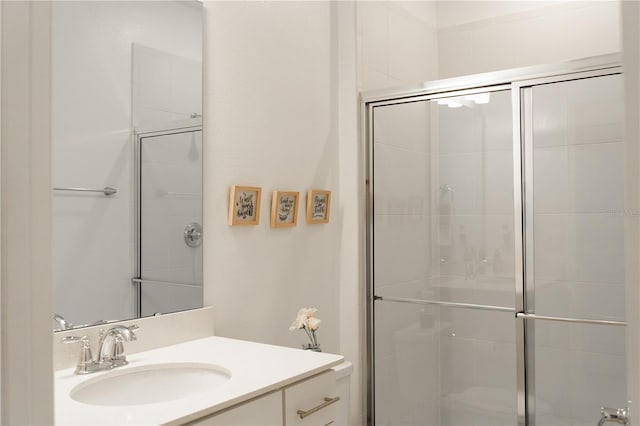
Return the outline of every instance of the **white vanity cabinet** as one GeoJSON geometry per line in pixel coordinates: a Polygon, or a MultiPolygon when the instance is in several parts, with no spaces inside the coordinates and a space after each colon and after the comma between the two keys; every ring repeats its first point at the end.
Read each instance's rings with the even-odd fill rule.
{"type": "Polygon", "coordinates": [[[284,417],[286,426],[296,426],[300,425],[311,426],[324,426],[335,422],[337,404],[339,400],[337,396],[335,371],[330,370],[306,380],[301,381],[289,386],[284,389],[284,417]]]}
{"type": "Polygon", "coordinates": [[[190,426],[295,426],[299,425],[310,426],[326,426],[334,423],[336,418],[337,397],[335,373],[332,369],[307,379],[287,386],[282,389],[230,408],[221,412],[204,417],[188,424],[190,426]]]}
{"type": "MultiPolygon", "coordinates": [[[[290,426],[294,425],[319,426],[335,423],[338,410],[336,372],[331,368],[344,362],[343,356],[251,342],[215,336],[211,336],[128,355],[129,364],[114,370],[88,375],[73,374],[75,367],[57,370],[55,378],[56,405],[55,409],[56,425],[73,426],[107,426],[141,424],[157,425],[234,426],[290,426]],[[111,401],[122,393],[118,387],[112,385],[114,376],[138,385],[142,380],[152,376],[173,389],[169,399],[161,390],[166,386],[157,386],[158,392],[148,392],[145,396],[150,403],[122,405],[104,405],[82,402],[71,397],[80,389],[92,383],[105,391],[98,395],[104,400],[111,401]],[[200,377],[199,373],[195,375],[185,375],[189,366],[199,369],[218,371],[220,376],[200,387],[184,377],[200,377]],[[184,371],[174,382],[166,372],[184,371]],[[141,370],[147,371],[150,375],[135,374],[141,370]]],[[[73,349],[69,363],[77,362],[77,348],[73,349]]]]}
{"type": "Polygon", "coordinates": [[[275,426],[283,426],[282,399],[282,391],[277,391],[269,394],[238,405],[218,413],[204,417],[188,424],[190,426],[275,426]]]}

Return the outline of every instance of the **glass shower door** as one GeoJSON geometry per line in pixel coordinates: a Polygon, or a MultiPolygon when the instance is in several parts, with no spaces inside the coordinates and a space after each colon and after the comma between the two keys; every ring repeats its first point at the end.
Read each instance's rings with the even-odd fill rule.
{"type": "Polygon", "coordinates": [[[598,77],[536,85],[523,89],[525,170],[526,288],[525,313],[519,315],[526,323],[527,364],[528,424],[538,426],[595,425],[600,417],[600,407],[626,407],[625,272],[624,229],[624,129],[622,75],[598,77]]]}
{"type": "Polygon", "coordinates": [[[512,426],[517,423],[515,314],[514,185],[511,91],[495,90],[490,92],[449,94],[445,97],[387,104],[373,107],[372,229],[374,252],[371,272],[374,296],[374,331],[375,425],[459,426],[463,425],[512,426]]]}
{"type": "Polygon", "coordinates": [[[140,312],[142,316],[171,312],[202,307],[203,302],[202,271],[202,129],[182,129],[146,134],[139,138],[140,151],[139,230],[140,235],[139,254],[140,312]]]}

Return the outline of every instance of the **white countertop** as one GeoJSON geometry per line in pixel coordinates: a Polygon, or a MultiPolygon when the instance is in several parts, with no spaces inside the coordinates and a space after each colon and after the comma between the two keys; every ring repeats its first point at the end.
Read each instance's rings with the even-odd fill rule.
{"type": "Polygon", "coordinates": [[[139,353],[128,355],[129,365],[110,371],[120,371],[149,364],[194,362],[219,365],[230,371],[232,376],[227,382],[210,391],[163,403],[126,406],[102,406],[85,404],[71,399],[70,392],[76,385],[110,372],[102,372],[86,375],[74,375],[74,368],[57,371],[55,375],[55,424],[63,425],[178,425],[218,411],[319,373],[343,362],[343,356],[262,344],[214,336],[139,353]]]}

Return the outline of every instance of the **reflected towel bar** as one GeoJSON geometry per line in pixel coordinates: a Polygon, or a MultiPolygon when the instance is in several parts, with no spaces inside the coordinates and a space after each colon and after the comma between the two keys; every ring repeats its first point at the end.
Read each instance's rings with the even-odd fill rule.
{"type": "Polygon", "coordinates": [[[116,194],[117,192],[116,188],[108,187],[108,186],[102,189],[79,188],[70,188],[54,187],[53,190],[60,191],[86,192],[97,192],[102,193],[106,196],[110,196],[116,194]]]}
{"type": "Polygon", "coordinates": [[[136,278],[132,278],[131,281],[134,285],[140,285],[144,283],[150,283],[164,285],[168,285],[184,287],[202,287],[202,284],[198,283],[186,283],[167,281],[156,280],[136,278]]]}

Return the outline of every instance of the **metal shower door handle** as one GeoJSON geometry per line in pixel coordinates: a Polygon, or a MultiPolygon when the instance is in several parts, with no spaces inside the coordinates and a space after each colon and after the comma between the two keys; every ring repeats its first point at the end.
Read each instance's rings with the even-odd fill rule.
{"type": "Polygon", "coordinates": [[[605,422],[615,423],[627,426],[629,425],[629,417],[628,408],[617,408],[601,407],[601,417],[598,423],[598,426],[603,426],[605,422]]]}
{"type": "Polygon", "coordinates": [[[199,247],[202,243],[202,235],[203,237],[202,226],[196,222],[192,222],[185,227],[184,234],[184,240],[187,246],[194,248],[199,247]]]}

